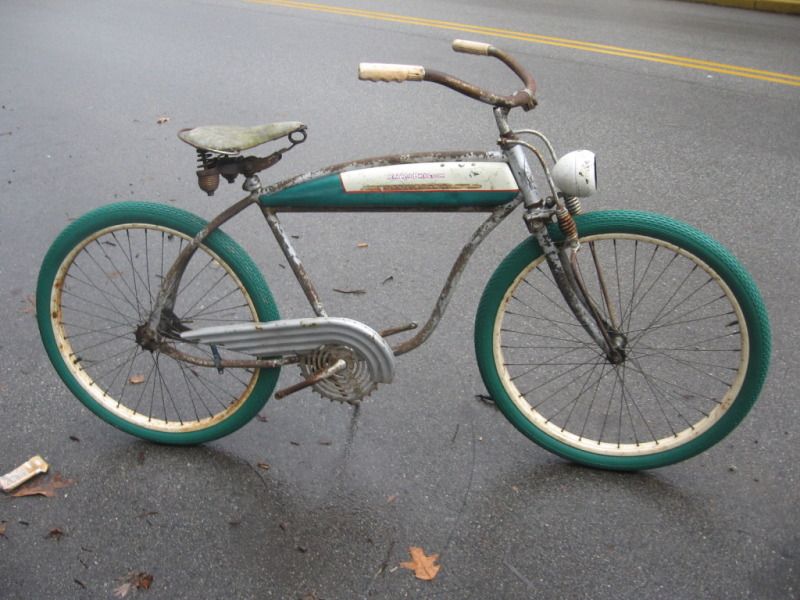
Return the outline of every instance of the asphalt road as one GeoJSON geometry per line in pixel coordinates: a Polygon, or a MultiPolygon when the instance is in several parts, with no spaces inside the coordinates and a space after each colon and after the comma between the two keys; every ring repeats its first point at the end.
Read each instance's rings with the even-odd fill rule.
{"type": "MultiPolygon", "coordinates": [[[[474,1],[343,2],[353,8],[419,18],[416,22],[234,0],[4,1],[0,7],[0,415],[0,473],[39,453],[73,483],[52,497],[0,498],[0,597],[11,599],[111,598],[129,573],[152,574],[150,590],[130,591],[128,598],[369,598],[800,598],[800,453],[796,388],[800,342],[796,294],[800,282],[797,205],[800,187],[800,87],[755,78],[637,58],[578,45],[590,42],[787,74],[800,74],[800,18],[664,0],[509,0],[493,4],[474,1]],[[663,212],[700,226],[731,248],[753,274],[767,301],[774,332],[773,368],[761,399],[742,425],[718,446],[687,462],[650,472],[617,474],[572,466],[529,443],[492,407],[475,398],[484,391],[471,349],[472,322],[479,294],[494,266],[525,232],[518,218],[502,226],[475,258],[439,330],[422,349],[399,360],[396,383],[378,390],[357,411],[306,392],[266,405],[263,415],[235,434],[198,448],[169,448],[138,441],[97,420],[70,395],[52,370],[39,341],[30,303],[39,265],[50,242],[73,217],[110,201],[135,198],[173,204],[209,218],[239,196],[231,186],[210,200],[195,188],[193,152],[174,137],[178,129],[192,125],[300,120],[309,125],[309,141],[274,168],[274,180],[350,158],[427,149],[489,149],[496,134],[489,109],[432,85],[366,85],[354,77],[358,61],[425,64],[468,77],[491,88],[513,87],[513,80],[496,62],[450,53],[449,41],[456,37],[493,42],[516,54],[538,76],[540,108],[516,121],[547,131],[559,150],[589,146],[598,153],[602,191],[589,208],[635,208],[663,212]],[[438,554],[442,570],[432,582],[420,581],[400,565],[413,545],[438,554]],[[442,22],[497,28],[495,34],[465,32],[442,22]],[[508,31],[573,40],[544,43],[508,31]]],[[[479,216],[291,215],[284,219],[332,314],[360,319],[376,328],[426,318],[448,268],[479,216]],[[364,296],[335,294],[332,289],[366,289],[364,296]]],[[[257,258],[285,316],[310,315],[263,223],[242,217],[227,228],[257,258]]],[[[297,374],[285,368],[280,385],[293,383],[297,374]]]]}

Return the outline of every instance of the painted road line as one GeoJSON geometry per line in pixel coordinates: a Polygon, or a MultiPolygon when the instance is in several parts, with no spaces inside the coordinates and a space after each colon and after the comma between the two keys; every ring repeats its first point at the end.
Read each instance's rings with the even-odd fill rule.
{"type": "Polygon", "coordinates": [[[408,16],[390,13],[290,0],[244,0],[248,2],[354,17],[470,33],[549,45],[590,52],[658,63],[786,85],[800,87],[800,76],[673,55],[556,37],[483,26],[408,16]]]}

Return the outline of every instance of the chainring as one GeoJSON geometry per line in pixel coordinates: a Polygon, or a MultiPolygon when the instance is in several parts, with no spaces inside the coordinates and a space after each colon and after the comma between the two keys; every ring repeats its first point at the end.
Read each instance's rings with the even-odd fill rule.
{"type": "Polygon", "coordinates": [[[302,373],[305,378],[333,365],[336,361],[341,359],[345,361],[346,367],[332,376],[313,385],[313,389],[322,396],[328,399],[355,405],[377,388],[377,384],[372,378],[366,361],[350,348],[345,346],[331,345],[325,345],[310,353],[301,356],[299,365],[302,373]]]}

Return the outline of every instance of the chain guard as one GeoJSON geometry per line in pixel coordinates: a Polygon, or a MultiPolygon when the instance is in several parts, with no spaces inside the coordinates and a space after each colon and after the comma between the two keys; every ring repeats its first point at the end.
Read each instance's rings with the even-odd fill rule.
{"type": "Polygon", "coordinates": [[[335,345],[325,345],[314,351],[301,356],[299,366],[305,379],[313,374],[333,365],[337,360],[342,359],[346,362],[346,367],[332,376],[313,385],[313,389],[323,397],[340,402],[356,405],[365,397],[369,396],[377,387],[377,383],[372,378],[367,362],[354,351],[348,347],[335,345]]]}

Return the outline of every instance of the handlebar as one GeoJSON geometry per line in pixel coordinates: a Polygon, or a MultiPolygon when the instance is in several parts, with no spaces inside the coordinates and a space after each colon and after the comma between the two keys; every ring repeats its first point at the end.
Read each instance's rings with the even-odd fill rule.
{"type": "Polygon", "coordinates": [[[510,109],[520,107],[527,111],[532,109],[538,104],[535,96],[536,84],[532,74],[509,54],[489,44],[464,40],[453,40],[452,47],[455,52],[491,56],[497,58],[507,65],[523,82],[524,88],[511,95],[506,96],[494,93],[442,72],[428,69],[422,66],[372,63],[360,63],[359,68],[359,79],[370,81],[401,82],[406,81],[430,81],[450,88],[469,97],[491,105],[510,109]]]}

